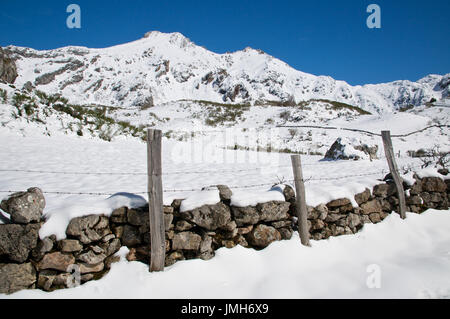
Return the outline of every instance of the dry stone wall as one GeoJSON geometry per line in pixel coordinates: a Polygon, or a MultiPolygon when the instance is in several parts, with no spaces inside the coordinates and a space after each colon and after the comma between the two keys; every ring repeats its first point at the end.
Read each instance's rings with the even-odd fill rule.
{"type": "MultiPolygon", "coordinates": [[[[0,293],[8,294],[24,289],[40,289],[48,291],[69,287],[78,279],[80,283],[100,278],[109,271],[111,264],[119,260],[115,253],[123,246],[129,247],[128,260],[149,263],[150,256],[148,207],[134,208],[124,207],[114,210],[110,216],[92,215],[72,219],[66,230],[67,239],[57,241],[55,236],[39,239],[39,229],[45,221],[42,217],[45,201],[41,191],[31,187],[28,191],[14,194],[1,202],[1,208],[11,216],[8,223],[0,225],[0,293]],[[75,268],[79,277],[74,276],[75,268]]],[[[221,201],[214,205],[207,205],[185,212],[180,212],[181,200],[174,200],[172,205],[164,207],[166,246],[166,267],[182,260],[198,258],[205,260],[213,258],[216,250],[222,247],[231,248],[237,245],[260,250],[275,241],[288,240],[297,229],[295,213],[295,192],[288,185],[282,190],[286,201],[261,203],[255,206],[241,207],[231,206],[232,190],[221,184],[219,188],[221,201]]],[[[378,184],[371,190],[367,189],[353,197],[360,207],[354,207],[347,197],[314,207],[308,207],[308,225],[312,240],[320,240],[335,236],[358,233],[366,223],[379,223],[393,211],[397,211],[398,201],[395,186],[389,181],[378,184]]],[[[449,205],[449,181],[436,177],[419,178],[415,176],[416,182],[413,186],[404,185],[408,193],[407,200],[408,210],[419,214],[430,208],[447,210],[449,205]]]]}

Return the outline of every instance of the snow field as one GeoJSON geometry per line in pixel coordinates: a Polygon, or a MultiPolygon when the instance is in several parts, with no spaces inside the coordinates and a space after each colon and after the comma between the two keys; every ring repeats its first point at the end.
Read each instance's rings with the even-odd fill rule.
{"type": "MultiPolygon", "coordinates": [[[[0,295],[0,298],[168,298],[174,299],[219,298],[288,298],[450,298],[450,239],[447,234],[450,224],[450,211],[430,210],[421,215],[408,214],[406,220],[401,220],[397,214],[392,214],[380,224],[369,224],[357,235],[333,237],[328,240],[312,241],[312,248],[301,246],[297,232],[290,241],[275,242],[261,252],[239,246],[232,249],[223,248],[217,251],[215,257],[211,261],[193,260],[179,262],[160,273],[148,273],[148,265],[138,262],[129,262],[124,259],[113,265],[111,271],[99,281],[92,281],[78,287],[48,293],[37,290],[21,291],[9,296],[0,295]],[[372,276],[379,276],[376,282],[379,286],[372,286],[372,276]]],[[[125,256],[127,248],[123,248],[118,254],[125,256]]]]}

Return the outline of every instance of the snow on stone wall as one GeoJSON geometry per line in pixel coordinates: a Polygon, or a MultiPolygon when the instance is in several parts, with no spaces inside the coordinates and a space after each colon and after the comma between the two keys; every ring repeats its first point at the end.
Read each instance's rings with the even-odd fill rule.
{"type": "MultiPolygon", "coordinates": [[[[122,207],[114,210],[110,216],[92,215],[73,218],[66,228],[67,238],[58,241],[54,235],[43,238],[39,238],[39,230],[45,222],[43,215],[45,200],[41,191],[31,187],[28,191],[14,194],[1,202],[1,208],[10,215],[8,223],[0,224],[0,293],[8,294],[24,289],[40,289],[48,291],[69,287],[78,282],[82,283],[100,278],[109,271],[111,264],[121,259],[116,254],[124,245],[130,249],[126,258],[130,261],[140,261],[148,264],[150,259],[148,206],[137,208],[122,207]]],[[[295,191],[288,186],[278,188],[285,200],[269,200],[250,206],[233,206],[232,190],[221,184],[218,188],[219,196],[217,203],[182,210],[183,200],[174,200],[171,206],[164,206],[164,217],[166,229],[166,267],[182,260],[198,258],[205,260],[213,258],[216,250],[222,247],[232,248],[237,245],[258,250],[263,249],[275,241],[289,240],[297,229],[295,209],[295,191]]],[[[347,198],[338,199],[315,207],[308,207],[308,226],[312,240],[326,239],[332,236],[349,235],[359,232],[366,223],[379,223],[397,208],[398,202],[395,186],[389,182],[377,185],[372,189],[355,195],[354,199],[359,207],[354,207],[351,200],[347,198]]],[[[408,210],[419,214],[430,208],[447,210],[449,206],[450,182],[437,177],[421,177],[414,175],[415,183],[405,183],[408,210]]]]}

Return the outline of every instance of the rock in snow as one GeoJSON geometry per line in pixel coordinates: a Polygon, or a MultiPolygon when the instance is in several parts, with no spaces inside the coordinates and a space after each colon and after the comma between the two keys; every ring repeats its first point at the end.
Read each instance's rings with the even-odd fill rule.
{"type": "Polygon", "coordinates": [[[1,202],[0,207],[11,216],[11,222],[15,223],[26,224],[33,222],[39,222],[41,219],[43,211],[45,207],[45,199],[42,192],[39,188],[30,188],[25,192],[21,192],[15,193],[11,195],[6,199],[1,202]]]}

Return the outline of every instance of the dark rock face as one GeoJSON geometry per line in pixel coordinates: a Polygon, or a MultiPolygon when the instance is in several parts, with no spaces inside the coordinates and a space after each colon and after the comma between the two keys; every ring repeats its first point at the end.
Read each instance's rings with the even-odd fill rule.
{"type": "Polygon", "coordinates": [[[281,240],[281,236],[279,232],[273,227],[267,226],[263,224],[260,224],[252,230],[249,234],[247,238],[249,243],[260,248],[264,248],[268,246],[272,242],[281,240]]]}
{"type": "Polygon", "coordinates": [[[36,271],[31,263],[26,263],[24,264],[0,264],[0,293],[9,294],[25,289],[33,288],[36,281],[36,271]]]}
{"type": "Polygon", "coordinates": [[[45,199],[42,192],[39,188],[31,188],[24,192],[15,193],[11,195],[6,199],[1,202],[0,207],[11,216],[11,223],[27,224],[33,222],[39,222],[41,219],[43,211],[45,207],[45,199]]]}
{"type": "Polygon", "coordinates": [[[289,218],[288,213],[290,205],[288,202],[268,202],[266,203],[259,204],[258,203],[257,208],[260,213],[260,220],[266,222],[285,220],[289,218]]]}
{"type": "Polygon", "coordinates": [[[53,249],[55,240],[54,236],[50,236],[52,237],[47,237],[42,240],[38,241],[37,247],[32,250],[32,256],[35,261],[40,261],[46,253],[51,251],[53,249]]]}
{"type": "Polygon", "coordinates": [[[67,239],[59,242],[59,249],[63,252],[67,252],[69,253],[74,252],[78,252],[82,250],[83,249],[83,245],[77,240],[73,240],[67,239]]]}
{"type": "Polygon", "coordinates": [[[383,198],[386,198],[393,195],[397,192],[394,184],[379,184],[381,185],[376,185],[373,190],[374,197],[375,196],[383,198]]]}
{"type": "Polygon", "coordinates": [[[356,201],[358,205],[360,205],[366,202],[370,199],[371,195],[371,194],[370,190],[366,188],[364,192],[360,193],[355,195],[355,201],[356,201]]]}
{"type": "Polygon", "coordinates": [[[327,160],[346,160],[350,159],[348,157],[344,155],[345,145],[342,144],[342,142],[341,138],[338,138],[332,145],[328,151],[326,153],[324,159],[327,160]]]}
{"type": "Polygon", "coordinates": [[[71,265],[75,263],[75,258],[73,255],[66,253],[54,252],[52,253],[46,254],[37,266],[39,270],[51,269],[65,272],[68,268],[71,265]]]}
{"type": "Polygon", "coordinates": [[[15,63],[4,50],[0,46],[0,80],[5,82],[8,83],[14,83],[18,75],[17,70],[15,63]]]}
{"type": "Polygon", "coordinates": [[[236,222],[239,227],[246,225],[253,225],[259,222],[260,216],[258,210],[254,207],[248,206],[250,207],[233,207],[231,208],[233,216],[236,222]]]}
{"type": "Polygon", "coordinates": [[[0,257],[6,258],[12,262],[23,263],[28,259],[31,251],[37,246],[38,240],[38,233],[41,225],[39,224],[20,225],[16,224],[0,224],[0,257]]]}
{"type": "Polygon", "coordinates": [[[228,187],[229,186],[223,185],[217,185],[217,187],[219,191],[219,195],[221,200],[224,201],[229,201],[231,200],[232,192],[228,187]]]}
{"type": "Polygon", "coordinates": [[[141,244],[142,242],[138,228],[135,227],[130,225],[125,225],[123,232],[122,238],[122,242],[125,246],[132,247],[141,244]]]}
{"type": "Polygon", "coordinates": [[[109,226],[109,220],[107,217],[95,215],[90,215],[84,217],[74,218],[69,224],[66,230],[66,235],[75,237],[84,244],[88,244],[92,242],[97,241],[101,239],[105,236],[111,233],[109,226]]]}
{"type": "Polygon", "coordinates": [[[226,205],[222,203],[219,203],[215,205],[206,205],[195,209],[191,211],[181,213],[185,220],[189,221],[205,229],[213,231],[219,228],[224,226],[229,223],[231,219],[231,215],[230,208],[226,205]]]}
{"type": "Polygon", "coordinates": [[[447,186],[445,182],[441,179],[437,177],[424,177],[422,181],[422,187],[423,191],[428,192],[446,192],[447,188],[447,186]]]}
{"type": "Polygon", "coordinates": [[[202,241],[201,236],[192,232],[183,232],[175,235],[173,239],[173,244],[172,248],[175,250],[189,250],[198,251],[200,247],[201,241],[202,241]]]}
{"type": "Polygon", "coordinates": [[[329,209],[333,209],[346,206],[350,204],[351,204],[350,200],[346,198],[344,198],[340,199],[334,200],[328,203],[327,206],[329,209]]]}

